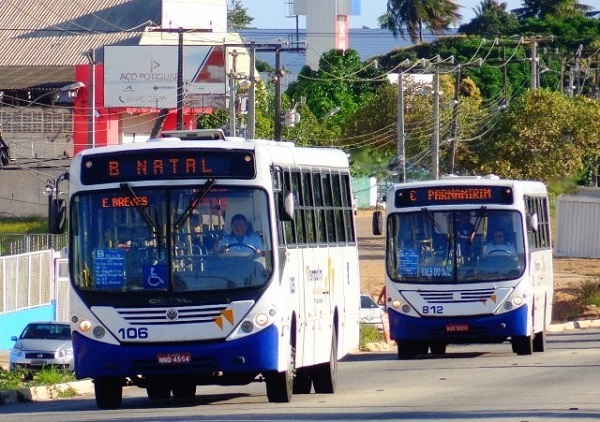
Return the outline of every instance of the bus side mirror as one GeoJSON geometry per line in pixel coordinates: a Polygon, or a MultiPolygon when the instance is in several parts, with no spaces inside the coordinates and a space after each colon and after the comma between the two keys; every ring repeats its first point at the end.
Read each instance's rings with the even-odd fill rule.
{"type": "Polygon", "coordinates": [[[532,230],[533,232],[537,232],[539,229],[539,221],[537,213],[532,213],[534,214],[528,214],[526,218],[526,221],[528,228],[532,230]]]}
{"type": "Polygon", "coordinates": [[[374,235],[381,235],[383,230],[383,215],[382,211],[376,211],[373,213],[372,220],[372,231],[374,235]]]}
{"type": "Polygon", "coordinates": [[[66,214],[67,208],[65,199],[54,198],[50,201],[49,208],[49,230],[51,234],[60,234],[64,233],[66,224],[66,214]]]}
{"type": "Polygon", "coordinates": [[[283,196],[281,210],[282,211],[280,216],[281,220],[286,221],[292,221],[294,217],[294,196],[292,192],[286,192],[283,196]]]}

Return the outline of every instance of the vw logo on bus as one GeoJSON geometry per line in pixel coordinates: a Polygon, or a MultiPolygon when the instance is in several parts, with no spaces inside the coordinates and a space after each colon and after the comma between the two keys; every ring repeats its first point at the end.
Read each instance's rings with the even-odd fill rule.
{"type": "Polygon", "coordinates": [[[178,317],[178,312],[176,309],[172,308],[171,308],[166,311],[166,318],[171,321],[176,320],[178,317]]]}

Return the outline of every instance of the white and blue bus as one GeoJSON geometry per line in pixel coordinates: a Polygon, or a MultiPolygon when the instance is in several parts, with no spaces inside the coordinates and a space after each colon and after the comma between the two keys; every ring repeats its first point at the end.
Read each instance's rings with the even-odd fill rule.
{"type": "MultiPolygon", "coordinates": [[[[358,257],[348,158],[341,150],[294,147],[293,143],[225,138],[220,131],[181,131],[144,143],[89,149],[75,156],[70,169],[69,216],[69,265],[71,284],[70,312],[77,378],[93,378],[97,405],[102,409],[121,406],[123,386],[130,383],[146,389],[149,399],[194,398],[198,384],[241,385],[264,381],[269,402],[289,402],[294,394],[335,392],[337,361],[358,345],[359,329],[360,287],[358,257]],[[245,232],[232,238],[232,221],[244,215],[245,232]]],[[[60,203],[52,215],[61,216],[60,203]]]]}
{"type": "MultiPolygon", "coordinates": [[[[409,359],[423,353],[444,354],[448,344],[465,343],[488,343],[510,341],[513,352],[519,355],[527,355],[545,350],[545,333],[551,321],[553,292],[552,251],[547,189],[542,182],[501,180],[496,177],[448,178],[440,180],[396,184],[386,194],[386,266],[385,298],[391,339],[397,342],[399,359],[409,359]]],[[[373,229],[375,234],[381,234],[383,218],[380,210],[374,214],[373,229]]]]}

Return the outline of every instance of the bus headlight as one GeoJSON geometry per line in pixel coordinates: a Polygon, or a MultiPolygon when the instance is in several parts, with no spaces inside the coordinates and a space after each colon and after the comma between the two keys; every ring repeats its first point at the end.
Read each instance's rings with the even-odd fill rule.
{"type": "Polygon", "coordinates": [[[255,323],[259,326],[264,326],[268,323],[269,319],[267,315],[263,313],[260,313],[255,316],[255,323]]]}
{"type": "Polygon", "coordinates": [[[250,333],[252,332],[254,328],[253,324],[249,321],[244,321],[241,325],[241,330],[245,333],[250,333]]]}
{"type": "Polygon", "coordinates": [[[92,327],[92,323],[88,320],[81,320],[79,323],[79,327],[82,332],[88,332],[92,327]]]}

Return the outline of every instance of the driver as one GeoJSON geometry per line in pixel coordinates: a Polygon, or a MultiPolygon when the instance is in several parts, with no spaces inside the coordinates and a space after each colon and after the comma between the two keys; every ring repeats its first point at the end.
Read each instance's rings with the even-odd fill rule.
{"type": "Polygon", "coordinates": [[[497,253],[502,253],[510,255],[515,255],[516,253],[515,247],[505,240],[505,233],[501,230],[496,230],[494,233],[493,241],[488,243],[486,246],[486,254],[489,255],[497,251],[497,253]]]}
{"type": "Polygon", "coordinates": [[[248,246],[255,248],[257,253],[259,253],[265,248],[261,237],[256,233],[252,231],[251,226],[245,216],[241,214],[235,214],[231,220],[231,233],[224,235],[219,244],[216,252],[223,252],[227,245],[230,251],[244,251],[248,252],[248,246]]]}

